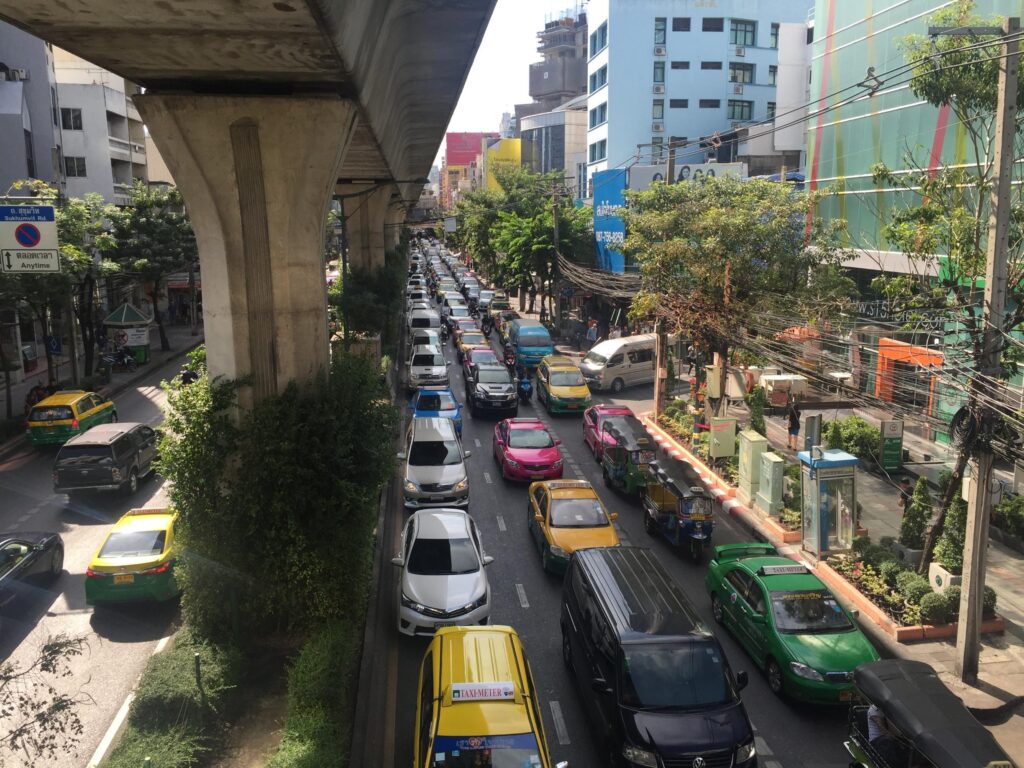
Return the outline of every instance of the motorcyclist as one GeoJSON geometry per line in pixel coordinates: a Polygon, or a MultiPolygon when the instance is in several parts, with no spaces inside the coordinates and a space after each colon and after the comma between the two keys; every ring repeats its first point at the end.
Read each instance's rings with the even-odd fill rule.
{"type": "Polygon", "coordinates": [[[515,365],[516,358],[514,350],[510,342],[505,342],[504,347],[504,360],[507,366],[512,367],[515,365]]]}

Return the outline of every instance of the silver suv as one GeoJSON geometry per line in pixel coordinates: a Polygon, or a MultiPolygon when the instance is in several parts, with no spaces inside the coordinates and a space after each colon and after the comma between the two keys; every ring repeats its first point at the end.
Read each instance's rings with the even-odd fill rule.
{"type": "Polygon", "coordinates": [[[421,345],[413,347],[409,361],[408,390],[412,391],[422,386],[448,385],[450,381],[448,369],[449,362],[445,359],[439,347],[421,345]]]}
{"type": "Polygon", "coordinates": [[[464,460],[470,457],[471,453],[464,450],[451,420],[435,417],[413,418],[409,431],[406,451],[399,454],[399,458],[406,460],[403,487],[404,504],[406,508],[415,509],[438,507],[454,507],[465,509],[469,504],[468,478],[464,460]]]}

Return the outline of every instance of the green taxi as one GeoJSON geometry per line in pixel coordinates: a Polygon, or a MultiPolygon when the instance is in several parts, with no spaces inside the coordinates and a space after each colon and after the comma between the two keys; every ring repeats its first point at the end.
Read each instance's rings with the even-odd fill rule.
{"type": "Polygon", "coordinates": [[[161,601],[173,599],[181,593],[174,571],[178,549],[175,535],[176,511],[159,508],[131,509],[116,522],[87,567],[85,583],[86,603],[90,605],[129,602],[144,600],[161,601]]]}
{"type": "Polygon", "coordinates": [[[95,393],[82,390],[65,390],[56,393],[42,400],[32,407],[27,418],[27,435],[32,445],[60,445],[75,436],[85,432],[94,426],[117,421],[117,413],[115,403],[95,393]]]}
{"type": "Polygon", "coordinates": [[[878,653],[825,585],[802,564],[776,554],[771,544],[742,543],[716,546],[705,579],[715,621],[728,628],[765,672],[770,689],[776,694],[814,703],[830,704],[850,701],[854,697],[853,671],[862,664],[878,660],[878,653]]]}

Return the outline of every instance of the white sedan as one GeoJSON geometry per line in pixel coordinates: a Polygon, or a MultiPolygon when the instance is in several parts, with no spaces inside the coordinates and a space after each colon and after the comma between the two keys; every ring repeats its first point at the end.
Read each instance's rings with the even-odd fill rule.
{"type": "Polygon", "coordinates": [[[491,610],[491,592],[485,569],[494,559],[483,552],[475,522],[465,512],[456,509],[440,508],[418,511],[409,518],[402,535],[402,550],[391,561],[403,569],[398,588],[399,612],[398,630],[405,635],[432,635],[438,627],[486,624],[491,610]]]}

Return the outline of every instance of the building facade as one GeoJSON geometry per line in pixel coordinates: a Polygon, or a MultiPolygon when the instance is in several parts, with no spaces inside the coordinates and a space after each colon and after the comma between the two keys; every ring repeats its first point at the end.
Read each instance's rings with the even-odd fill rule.
{"type": "Polygon", "coordinates": [[[439,205],[442,210],[449,210],[454,206],[460,192],[471,188],[473,169],[477,155],[481,153],[481,142],[485,139],[499,139],[499,134],[495,132],[448,132],[445,137],[445,150],[439,180],[439,205]]]}
{"type": "Polygon", "coordinates": [[[6,193],[13,181],[35,178],[63,188],[63,167],[53,50],[49,44],[9,24],[0,23],[0,194],[6,193]]]}
{"type": "Polygon", "coordinates": [[[522,151],[522,165],[537,173],[561,172],[565,185],[574,198],[585,198],[586,184],[586,138],[587,126],[586,95],[581,95],[550,112],[533,115],[524,118],[521,127],[522,151]]]}
{"type": "Polygon", "coordinates": [[[54,52],[55,68],[63,145],[63,161],[68,196],[81,196],[91,192],[100,194],[109,202],[121,205],[128,203],[131,186],[135,180],[148,181],[146,139],[143,122],[130,97],[139,90],[137,86],[70,53],[57,48],[54,52]]]}
{"type": "Polygon", "coordinates": [[[527,116],[550,112],[559,106],[585,93],[587,89],[587,58],[588,30],[587,13],[582,10],[582,4],[577,7],[555,14],[546,19],[544,28],[537,33],[538,46],[536,51],[541,55],[542,61],[529,65],[529,92],[532,102],[515,105],[516,136],[520,136],[522,120],[527,116]]]}
{"type": "MultiPolygon", "coordinates": [[[[663,160],[670,141],[676,149],[676,163],[699,162],[713,152],[712,143],[703,141],[773,117],[777,105],[776,87],[779,59],[779,30],[782,23],[806,23],[814,0],[717,0],[713,3],[670,0],[592,0],[588,7],[588,173],[663,160]]],[[[730,160],[717,146],[714,159],[730,160]]]]}

